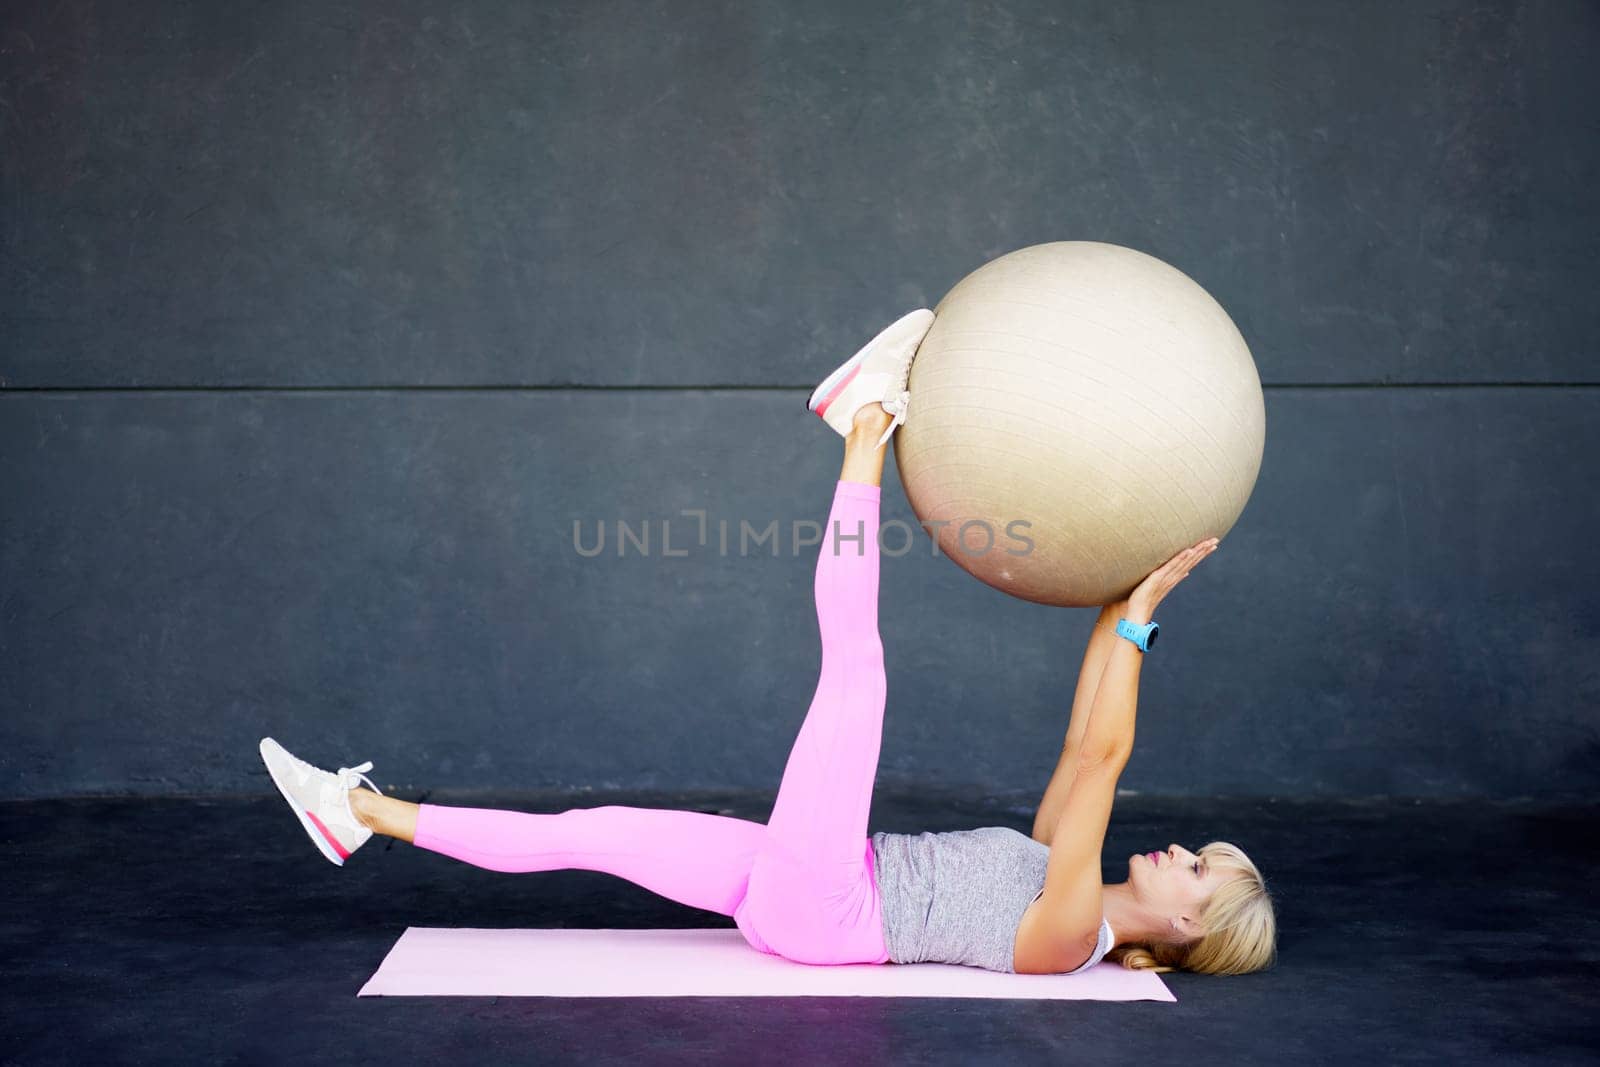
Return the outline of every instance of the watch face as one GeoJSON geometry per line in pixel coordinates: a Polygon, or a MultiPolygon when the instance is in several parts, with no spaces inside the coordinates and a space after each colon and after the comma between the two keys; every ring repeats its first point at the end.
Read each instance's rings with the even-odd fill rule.
{"type": "Polygon", "coordinates": [[[1150,631],[1146,639],[1147,648],[1152,647],[1156,642],[1160,630],[1157,628],[1150,631]]]}

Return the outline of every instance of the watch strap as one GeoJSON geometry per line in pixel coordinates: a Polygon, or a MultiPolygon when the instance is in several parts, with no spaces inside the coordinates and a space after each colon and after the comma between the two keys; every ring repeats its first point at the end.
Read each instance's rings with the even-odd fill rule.
{"type": "Polygon", "coordinates": [[[1153,620],[1141,626],[1136,626],[1125,619],[1119,619],[1116,628],[1116,633],[1132,642],[1143,652],[1148,652],[1150,645],[1150,636],[1160,630],[1158,624],[1153,620]]]}

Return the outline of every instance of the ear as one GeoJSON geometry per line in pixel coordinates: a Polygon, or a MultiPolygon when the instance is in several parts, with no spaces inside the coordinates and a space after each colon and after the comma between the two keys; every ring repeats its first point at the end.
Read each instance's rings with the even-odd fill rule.
{"type": "Polygon", "coordinates": [[[1190,942],[1199,940],[1205,933],[1204,929],[1191,917],[1187,915],[1181,915],[1170,923],[1175,939],[1181,942],[1190,942]]]}

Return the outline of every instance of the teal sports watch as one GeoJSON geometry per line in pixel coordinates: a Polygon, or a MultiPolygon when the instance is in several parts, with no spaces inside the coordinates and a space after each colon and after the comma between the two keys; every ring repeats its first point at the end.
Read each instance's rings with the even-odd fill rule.
{"type": "Polygon", "coordinates": [[[1118,635],[1129,640],[1143,652],[1148,652],[1154,644],[1159,632],[1159,625],[1153,620],[1142,626],[1136,626],[1130,623],[1125,618],[1119,620],[1115,630],[1118,635]]]}

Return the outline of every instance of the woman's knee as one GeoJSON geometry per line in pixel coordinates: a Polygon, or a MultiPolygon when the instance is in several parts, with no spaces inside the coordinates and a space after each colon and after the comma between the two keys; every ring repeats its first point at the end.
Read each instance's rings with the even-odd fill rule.
{"type": "Polygon", "coordinates": [[[857,662],[867,664],[882,664],[884,657],[884,648],[880,633],[875,625],[830,626],[824,630],[822,636],[823,660],[834,659],[844,662],[857,662]]]}
{"type": "Polygon", "coordinates": [[[824,650],[819,676],[819,683],[836,689],[859,690],[870,692],[886,689],[886,670],[881,644],[871,648],[863,648],[854,644],[846,648],[824,650]]]}

